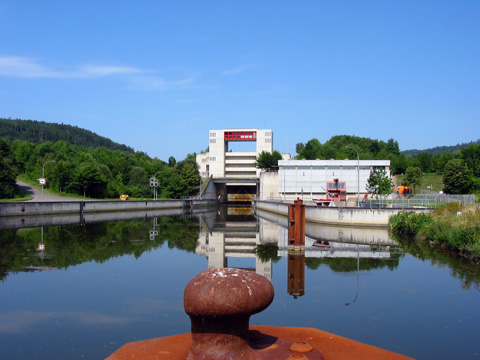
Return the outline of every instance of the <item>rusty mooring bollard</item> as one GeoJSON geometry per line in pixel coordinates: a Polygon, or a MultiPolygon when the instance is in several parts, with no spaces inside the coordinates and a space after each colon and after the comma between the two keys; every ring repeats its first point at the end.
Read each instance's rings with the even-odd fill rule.
{"type": "Polygon", "coordinates": [[[218,268],[203,271],[191,280],[185,288],[184,297],[185,312],[191,317],[191,333],[138,341],[126,344],[110,356],[106,360],[127,360],[131,359],[158,360],[279,360],[285,359],[322,360],[364,359],[375,360],[414,360],[407,357],[367,345],[313,328],[279,327],[273,326],[255,325],[249,330],[249,320],[250,316],[263,310],[273,301],[274,292],[273,285],[266,278],[253,272],[238,269],[218,268]]]}
{"type": "Polygon", "coordinates": [[[270,281],[262,276],[250,271],[228,268],[217,268],[203,271],[192,279],[186,286],[184,294],[184,304],[185,312],[190,316],[191,322],[192,341],[188,359],[247,359],[251,350],[248,345],[249,327],[249,319],[251,315],[260,312],[270,305],[274,296],[274,288],[270,281]]]}
{"type": "Polygon", "coordinates": [[[217,268],[203,271],[195,277],[187,284],[184,294],[184,307],[191,320],[191,345],[187,359],[191,360],[266,359],[282,359],[293,358],[317,360],[324,359],[322,355],[306,343],[307,351],[304,346],[299,347],[300,342],[291,342],[283,340],[254,331],[249,332],[249,320],[250,316],[267,308],[273,300],[274,294],[274,288],[270,281],[264,277],[253,272],[239,269],[227,268],[217,268]]]}

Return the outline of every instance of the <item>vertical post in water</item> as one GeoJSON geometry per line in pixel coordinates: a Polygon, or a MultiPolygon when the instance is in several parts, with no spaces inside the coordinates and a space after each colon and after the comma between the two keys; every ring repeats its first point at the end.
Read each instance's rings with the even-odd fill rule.
{"type": "Polygon", "coordinates": [[[305,206],[302,200],[298,199],[295,200],[293,205],[289,205],[288,218],[288,246],[298,248],[298,250],[304,249],[305,243],[305,206]]]}

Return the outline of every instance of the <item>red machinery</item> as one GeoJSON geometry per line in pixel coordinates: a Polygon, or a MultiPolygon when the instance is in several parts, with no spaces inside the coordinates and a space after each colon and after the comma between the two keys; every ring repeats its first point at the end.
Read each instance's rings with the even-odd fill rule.
{"type": "Polygon", "coordinates": [[[339,179],[333,179],[333,181],[327,182],[327,190],[326,188],[327,198],[325,199],[312,199],[313,202],[320,206],[329,206],[331,201],[346,201],[346,181],[339,181],[339,179]]]}

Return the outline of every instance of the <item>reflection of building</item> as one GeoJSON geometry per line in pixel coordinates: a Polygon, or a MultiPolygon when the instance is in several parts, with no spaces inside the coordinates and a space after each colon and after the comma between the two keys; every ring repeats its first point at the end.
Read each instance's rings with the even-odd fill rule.
{"type": "MultiPolygon", "coordinates": [[[[321,240],[314,239],[307,236],[305,238],[305,257],[320,258],[368,258],[389,259],[391,254],[390,249],[390,245],[385,245],[365,244],[344,242],[340,240],[337,241],[321,240]]],[[[278,245],[279,247],[278,256],[288,256],[288,233],[287,229],[279,227],[279,237],[278,245]]],[[[339,233],[340,237],[343,234],[339,233]]]]}
{"type": "MultiPolygon", "coordinates": [[[[207,256],[209,268],[222,267],[229,267],[229,259],[237,259],[242,258],[248,261],[252,260],[251,265],[241,267],[251,269],[270,279],[272,278],[272,260],[263,263],[255,254],[255,249],[258,245],[273,244],[278,245],[278,251],[276,255],[286,257],[290,255],[288,251],[288,239],[287,218],[262,211],[257,211],[260,216],[253,216],[251,207],[220,208],[217,212],[202,214],[200,220],[201,226],[196,253],[207,256]]],[[[398,244],[388,237],[388,230],[384,228],[359,228],[317,225],[308,223],[306,227],[305,250],[302,254],[305,258],[349,258],[360,259],[364,258],[383,259],[391,259],[391,249],[398,244]]],[[[296,260],[292,257],[292,264],[289,263],[289,291],[295,296],[300,296],[304,277],[299,269],[298,264],[293,264],[296,260]]]]}
{"type": "Polygon", "coordinates": [[[196,253],[205,255],[208,259],[208,268],[223,267],[228,267],[228,258],[238,258],[255,259],[255,271],[269,279],[272,279],[272,261],[263,262],[255,255],[255,247],[266,243],[261,238],[256,218],[252,215],[251,208],[240,208],[231,207],[216,214],[212,222],[204,219],[205,226],[200,233],[196,253]]]}

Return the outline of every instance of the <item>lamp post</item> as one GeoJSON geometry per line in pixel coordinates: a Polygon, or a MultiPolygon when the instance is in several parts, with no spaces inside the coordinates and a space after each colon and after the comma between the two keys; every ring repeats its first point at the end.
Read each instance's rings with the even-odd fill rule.
{"type": "Polygon", "coordinates": [[[359,154],[356,148],[349,146],[345,146],[345,148],[355,149],[357,156],[357,207],[360,207],[360,202],[359,197],[360,199],[359,186],[359,182],[360,184],[359,177],[359,154]]]}
{"type": "MultiPolygon", "coordinates": [[[[46,164],[50,162],[55,162],[55,160],[50,160],[46,161],[43,165],[42,170],[42,179],[45,179],[44,171],[45,167],[46,164]]],[[[44,201],[44,183],[42,183],[42,201],[44,201]]]]}

